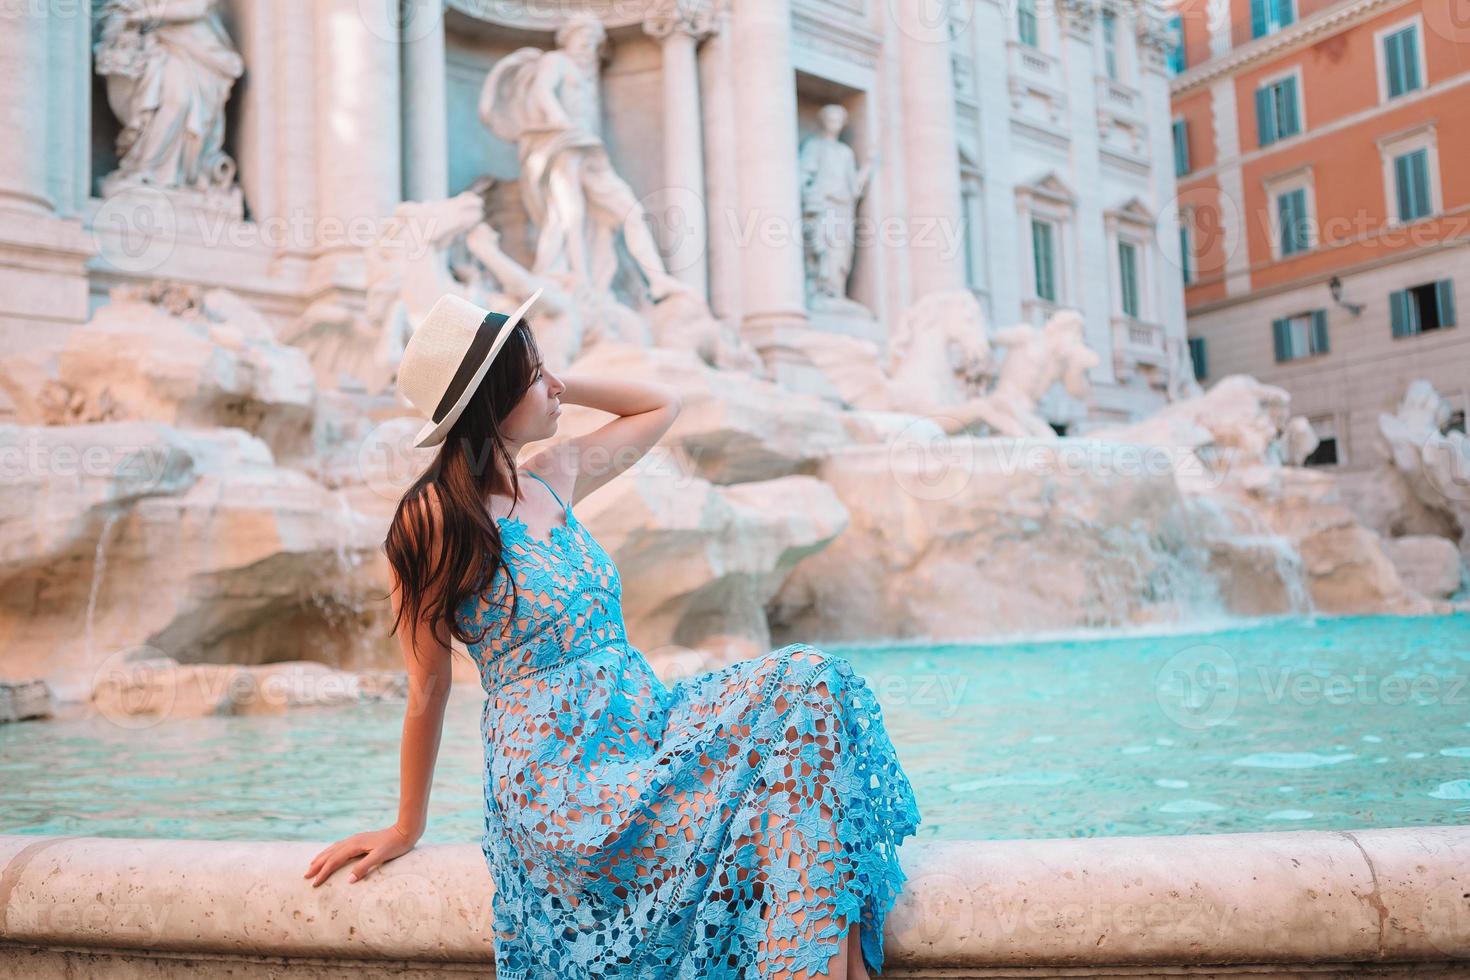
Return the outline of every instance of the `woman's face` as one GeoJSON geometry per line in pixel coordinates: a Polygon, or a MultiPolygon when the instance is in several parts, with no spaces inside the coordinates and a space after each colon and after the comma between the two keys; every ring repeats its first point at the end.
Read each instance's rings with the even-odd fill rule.
{"type": "Polygon", "coordinates": [[[535,380],[503,422],[501,428],[507,437],[523,444],[547,438],[555,433],[561,412],[560,399],[564,386],[560,379],[542,364],[538,364],[533,376],[535,380]]]}

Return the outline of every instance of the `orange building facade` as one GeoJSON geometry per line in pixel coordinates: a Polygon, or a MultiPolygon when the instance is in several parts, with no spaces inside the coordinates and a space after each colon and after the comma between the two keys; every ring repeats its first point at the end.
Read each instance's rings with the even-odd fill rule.
{"type": "Polygon", "coordinates": [[[1245,372],[1291,392],[1293,413],[1307,416],[1323,443],[1309,462],[1360,470],[1378,462],[1377,416],[1394,409],[1411,380],[1425,377],[1454,405],[1462,428],[1470,382],[1470,301],[1470,81],[1470,7],[1447,0],[1180,0],[1174,12],[1173,128],[1190,351],[1202,383],[1245,372]]]}

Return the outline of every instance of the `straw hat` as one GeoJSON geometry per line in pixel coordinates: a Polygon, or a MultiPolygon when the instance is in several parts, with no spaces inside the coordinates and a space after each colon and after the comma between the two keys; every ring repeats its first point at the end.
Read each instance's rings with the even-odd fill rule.
{"type": "Polygon", "coordinates": [[[469,402],[495,358],[515,328],[544,290],[538,288],[512,315],[490,312],[456,295],[446,294],[436,301],[407,342],[398,370],[396,384],[399,394],[429,420],[414,437],[416,448],[440,444],[469,402]]]}

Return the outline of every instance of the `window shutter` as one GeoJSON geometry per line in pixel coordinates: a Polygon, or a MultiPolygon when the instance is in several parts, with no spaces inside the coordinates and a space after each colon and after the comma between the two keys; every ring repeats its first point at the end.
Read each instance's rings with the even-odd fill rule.
{"type": "Polygon", "coordinates": [[[1300,131],[1298,109],[1298,102],[1297,81],[1295,76],[1289,76],[1279,83],[1280,98],[1282,103],[1281,116],[1279,122],[1279,135],[1283,136],[1296,134],[1300,131]]]}
{"type": "Polygon", "coordinates": [[[1404,71],[1403,48],[1401,41],[1402,31],[1388,36],[1384,39],[1385,68],[1387,79],[1388,94],[1390,98],[1400,95],[1404,92],[1404,71]]]}
{"type": "Polygon", "coordinates": [[[1180,223],[1180,258],[1182,279],[1185,285],[1191,284],[1193,280],[1192,259],[1193,259],[1188,226],[1180,223]]]}
{"type": "Polygon", "coordinates": [[[1276,138],[1276,132],[1274,115],[1272,108],[1271,87],[1258,88],[1255,94],[1257,123],[1258,127],[1258,145],[1264,146],[1274,142],[1276,138]]]}
{"type": "Polygon", "coordinates": [[[1452,280],[1440,280],[1435,283],[1436,296],[1440,322],[1441,327],[1455,326],[1454,284],[1452,280]]]}
{"type": "Polygon", "coordinates": [[[1267,13],[1266,6],[1267,0],[1251,0],[1251,10],[1252,38],[1259,38],[1267,33],[1267,13]]]}
{"type": "Polygon", "coordinates": [[[1203,337],[1189,338],[1189,351],[1196,380],[1201,380],[1207,377],[1208,373],[1206,341],[1203,337]]]}
{"type": "Polygon", "coordinates": [[[1315,310],[1312,314],[1312,338],[1311,342],[1312,352],[1316,354],[1326,354],[1329,349],[1326,314],[1326,310],[1315,310]]]}
{"type": "Polygon", "coordinates": [[[1412,221],[1413,213],[1411,196],[1412,188],[1408,173],[1409,156],[1400,156],[1395,158],[1394,163],[1398,217],[1400,221],[1412,221]]]}
{"type": "Polygon", "coordinates": [[[1275,360],[1279,362],[1290,360],[1291,356],[1290,350],[1289,327],[1287,319],[1277,319],[1272,321],[1275,360]]]}
{"type": "Polygon", "coordinates": [[[1400,290],[1390,293],[1391,331],[1393,337],[1409,336],[1417,332],[1416,325],[1412,323],[1409,294],[1407,290],[1400,290]]]}
{"type": "Polygon", "coordinates": [[[1188,124],[1186,120],[1176,120],[1172,125],[1175,171],[1177,176],[1185,176],[1190,170],[1188,138],[1188,124]]]}
{"type": "Polygon", "coordinates": [[[1420,149],[1411,154],[1410,175],[1415,207],[1414,217],[1421,217],[1429,214],[1433,211],[1429,183],[1428,149],[1420,149]]]}
{"type": "Polygon", "coordinates": [[[1401,32],[1401,57],[1403,84],[1403,92],[1411,91],[1420,88],[1416,38],[1417,30],[1414,26],[1401,32]]]}

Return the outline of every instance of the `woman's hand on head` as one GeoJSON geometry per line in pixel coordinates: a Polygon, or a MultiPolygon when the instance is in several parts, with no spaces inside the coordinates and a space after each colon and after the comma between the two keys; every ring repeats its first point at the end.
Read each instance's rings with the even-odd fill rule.
{"type": "Polygon", "coordinates": [[[359,833],[333,843],[315,856],[303,877],[312,879],[313,888],[319,886],[343,866],[355,861],[348,881],[354,882],[362,878],[378,866],[406,853],[415,846],[419,836],[407,834],[395,825],[387,828],[359,833]]]}

